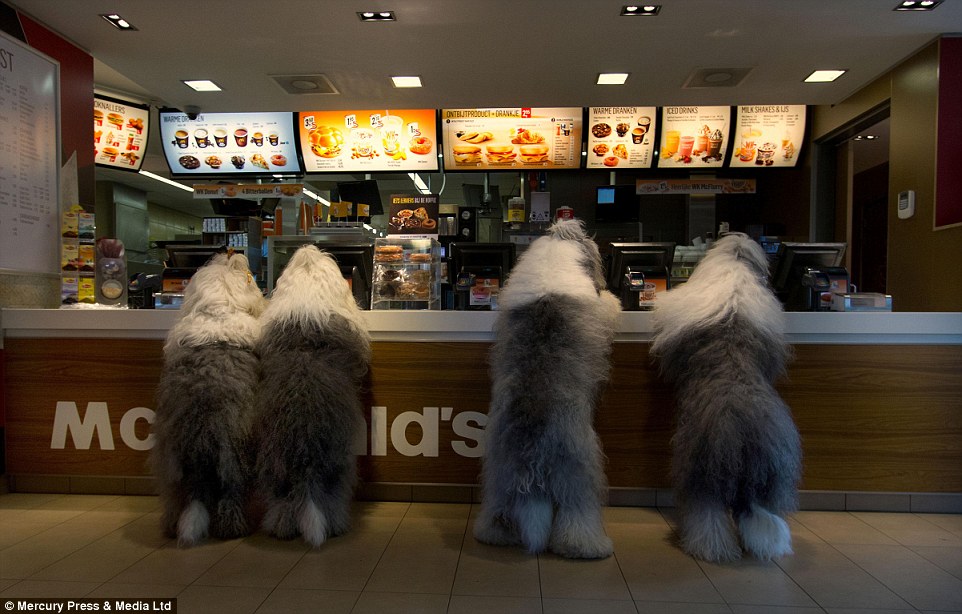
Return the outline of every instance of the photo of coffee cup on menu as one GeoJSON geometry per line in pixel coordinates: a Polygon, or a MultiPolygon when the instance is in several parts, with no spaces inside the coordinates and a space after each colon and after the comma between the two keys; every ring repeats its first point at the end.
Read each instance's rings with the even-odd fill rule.
{"type": "Polygon", "coordinates": [[[223,129],[215,129],[214,134],[215,144],[219,147],[225,147],[227,144],[227,131],[223,129]]]}
{"type": "Polygon", "coordinates": [[[263,145],[263,134],[260,132],[255,132],[252,136],[252,140],[254,144],[259,147],[263,145]]]}
{"type": "Polygon", "coordinates": [[[637,127],[632,130],[632,142],[635,144],[642,144],[643,140],[646,130],[640,127],[637,127]]]}
{"type": "Polygon", "coordinates": [[[239,128],[234,131],[234,136],[237,146],[241,147],[245,147],[247,145],[248,135],[248,131],[244,128],[239,128]]]}
{"type": "Polygon", "coordinates": [[[194,137],[198,148],[206,148],[209,144],[208,131],[205,129],[197,129],[194,133],[194,137]]]}
{"type": "Polygon", "coordinates": [[[279,138],[278,134],[274,133],[270,133],[268,137],[268,140],[271,146],[277,146],[279,142],[279,138]]]}
{"type": "Polygon", "coordinates": [[[189,144],[188,141],[189,136],[187,132],[183,130],[179,130],[175,132],[175,143],[178,147],[183,148],[187,148],[189,144]]]}

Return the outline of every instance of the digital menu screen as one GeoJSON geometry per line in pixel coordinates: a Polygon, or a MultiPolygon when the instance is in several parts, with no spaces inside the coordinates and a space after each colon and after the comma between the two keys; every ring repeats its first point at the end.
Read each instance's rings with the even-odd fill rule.
{"type": "Polygon", "coordinates": [[[737,109],[734,137],[733,152],[730,163],[730,167],[794,167],[798,159],[800,149],[804,139],[806,119],[806,105],[739,105],[737,109]]]}
{"type": "Polygon", "coordinates": [[[658,164],[658,168],[675,168],[692,169],[721,167],[725,159],[730,135],[731,110],[730,106],[671,106],[662,108],[658,164]]]}
{"type": "Polygon", "coordinates": [[[620,168],[652,168],[654,158],[657,111],[657,107],[590,107],[588,114],[587,149],[587,168],[613,169],[620,168]]]}
{"type": "Polygon", "coordinates": [[[535,169],[577,169],[581,166],[582,112],[581,107],[551,108],[517,108],[442,109],[441,114],[445,169],[451,171],[481,171],[535,169]]]}
{"type": "Polygon", "coordinates": [[[133,171],[140,170],[146,150],[150,113],[149,106],[98,95],[94,97],[94,136],[95,164],[107,167],[133,171]]]}
{"type": "Polygon", "coordinates": [[[163,150],[172,175],[177,176],[287,175],[303,173],[297,155],[296,137],[293,122],[294,114],[289,112],[257,113],[202,113],[192,120],[185,114],[178,112],[161,112],[159,121],[163,150]]]}
{"type": "Polygon", "coordinates": [[[302,111],[297,115],[302,155],[306,172],[406,172],[437,171],[439,167],[436,110],[432,109],[322,111],[302,111]]]}

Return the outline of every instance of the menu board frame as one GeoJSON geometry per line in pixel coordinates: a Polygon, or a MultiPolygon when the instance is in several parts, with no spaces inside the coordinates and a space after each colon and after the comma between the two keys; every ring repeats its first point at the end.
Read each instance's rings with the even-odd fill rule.
{"type": "Polygon", "coordinates": [[[150,106],[101,94],[94,94],[94,121],[95,165],[104,168],[108,168],[137,173],[142,167],[147,151],[150,128],[150,106]],[[109,158],[106,154],[111,146],[115,153],[109,158]],[[120,124],[110,122],[115,117],[120,120],[120,124]],[[122,160],[129,160],[125,164],[122,160]]]}
{"type": "Polygon", "coordinates": [[[438,154],[441,149],[440,126],[438,120],[438,109],[420,109],[370,109],[297,111],[295,120],[304,172],[314,174],[337,173],[432,173],[442,171],[438,154]],[[392,125],[399,126],[399,130],[391,130],[392,125]],[[330,164],[324,164],[323,160],[331,160],[330,164]],[[429,123],[429,128],[424,128],[424,123],[429,123]]]}
{"type": "Polygon", "coordinates": [[[278,177],[301,177],[304,173],[296,124],[296,112],[283,111],[273,112],[238,112],[202,113],[193,119],[176,109],[158,111],[158,127],[163,153],[172,177],[195,179],[278,177]],[[197,170],[185,168],[179,161],[184,156],[193,157],[197,170]],[[232,161],[232,152],[243,152],[243,168],[237,168],[232,161]],[[279,122],[277,139],[271,139],[271,132],[264,133],[264,128],[279,122]],[[215,168],[206,162],[209,155],[221,158],[219,167],[215,168]],[[275,155],[284,158],[282,166],[274,163],[275,155]],[[200,147],[199,138],[207,143],[200,147]],[[282,129],[290,136],[285,138],[282,133],[282,129]],[[255,162],[255,154],[262,157],[255,162]],[[267,168],[256,165],[263,163],[267,168]],[[223,134],[216,133],[219,128],[223,134]],[[210,130],[216,124],[218,128],[210,130]]]}
{"type": "Polygon", "coordinates": [[[730,105],[675,105],[660,107],[658,133],[658,140],[656,165],[659,170],[680,170],[691,171],[726,168],[730,157],[734,108],[730,105]],[[724,120],[714,116],[706,120],[707,115],[718,116],[723,113],[727,116],[724,120]],[[721,132],[721,139],[714,139],[717,130],[721,132]],[[706,126],[708,129],[707,134],[701,132],[706,126]],[[682,122],[687,125],[682,129],[682,122]]]}
{"type": "Polygon", "coordinates": [[[584,129],[586,154],[584,168],[591,170],[604,170],[613,171],[625,169],[633,170],[654,168],[655,162],[655,152],[659,150],[657,138],[660,119],[659,106],[648,106],[629,105],[624,106],[588,107],[584,129]]]}
{"type": "Polygon", "coordinates": [[[808,105],[737,105],[732,130],[733,139],[728,167],[733,168],[793,168],[797,166],[806,135],[808,109],[808,105]],[[800,126],[770,125],[777,120],[770,116],[796,114],[800,111],[800,126]],[[751,148],[742,154],[742,148],[747,146],[751,148]],[[751,122],[742,123],[745,118],[752,118],[751,122]],[[757,114],[770,117],[757,118],[757,114]],[[791,163],[784,162],[791,159],[791,163]]]}
{"type": "Polygon", "coordinates": [[[444,171],[463,173],[579,170],[584,168],[584,127],[586,123],[586,107],[520,107],[484,107],[439,109],[439,115],[444,171]],[[567,147],[574,157],[573,162],[556,166],[549,160],[563,146],[567,147]],[[472,151],[455,152],[455,146],[467,147],[472,151]],[[474,120],[490,120],[497,123],[486,125],[474,120]],[[544,146],[545,151],[534,151],[537,146],[544,146]],[[466,134],[470,140],[463,139],[466,134]]]}

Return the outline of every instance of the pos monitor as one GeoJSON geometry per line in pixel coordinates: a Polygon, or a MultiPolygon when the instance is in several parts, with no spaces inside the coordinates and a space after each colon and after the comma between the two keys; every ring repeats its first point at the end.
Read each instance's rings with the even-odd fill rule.
{"type": "Polygon", "coordinates": [[[358,180],[360,181],[340,182],[337,183],[337,189],[338,195],[341,201],[350,202],[356,205],[360,203],[369,205],[369,213],[371,216],[376,215],[381,215],[384,213],[377,180],[358,180]]]}
{"type": "Polygon", "coordinates": [[[612,243],[610,260],[607,269],[607,284],[610,291],[621,299],[623,310],[645,310],[653,308],[657,292],[670,290],[670,271],[672,264],[675,246],[674,242],[656,242],[640,243],[612,243]]]}
{"type": "Polygon", "coordinates": [[[455,308],[465,310],[488,310],[496,307],[497,295],[505,284],[515,259],[515,245],[511,243],[490,243],[456,242],[449,245],[449,278],[455,290],[455,308]]]}
{"type": "Polygon", "coordinates": [[[344,278],[349,285],[356,301],[361,309],[370,309],[374,251],[373,244],[366,243],[350,244],[328,243],[319,243],[315,245],[323,251],[330,253],[336,261],[344,278]]]}
{"type": "Polygon", "coordinates": [[[845,272],[841,268],[846,248],[846,243],[805,243],[783,242],[779,246],[771,268],[771,283],[774,291],[787,310],[809,310],[816,307],[812,301],[812,289],[805,284],[805,279],[811,269],[827,274],[845,272]]]}

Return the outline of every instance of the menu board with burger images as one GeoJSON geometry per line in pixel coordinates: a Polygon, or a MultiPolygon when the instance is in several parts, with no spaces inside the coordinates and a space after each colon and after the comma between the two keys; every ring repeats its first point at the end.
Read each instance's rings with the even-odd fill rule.
{"type": "Polygon", "coordinates": [[[528,168],[551,169],[575,169],[581,166],[582,112],[581,107],[551,108],[518,108],[442,109],[441,116],[444,145],[444,165],[446,170],[470,171],[510,170],[528,168]]]}
{"type": "Polygon", "coordinates": [[[799,151],[804,138],[806,119],[806,105],[738,105],[736,115],[733,152],[729,166],[734,167],[794,167],[798,159],[799,151]]]}
{"type": "Polygon", "coordinates": [[[140,170],[147,147],[150,110],[148,105],[143,105],[98,95],[94,99],[94,139],[95,161],[97,165],[134,171],[140,170]]]}
{"type": "Polygon", "coordinates": [[[691,169],[721,167],[726,157],[731,117],[731,108],[727,106],[671,106],[662,108],[658,168],[680,168],[691,169]]]}
{"type": "Polygon", "coordinates": [[[396,109],[391,110],[303,111],[298,116],[300,143],[306,172],[365,172],[392,171],[415,172],[438,170],[436,109],[396,109]]]}
{"type": "Polygon", "coordinates": [[[161,111],[160,116],[160,132],[164,154],[173,176],[278,175],[302,174],[302,170],[299,162],[293,121],[294,113],[285,112],[251,113],[201,113],[193,120],[181,112],[161,111]]]}
{"type": "Polygon", "coordinates": [[[390,200],[388,235],[402,235],[407,238],[438,238],[439,196],[435,194],[392,194],[390,200]]]}
{"type": "Polygon", "coordinates": [[[657,107],[590,107],[588,114],[587,146],[588,152],[586,168],[652,168],[654,159],[657,107]]]}

